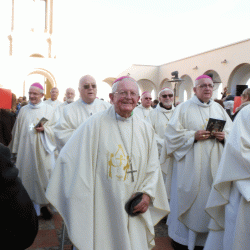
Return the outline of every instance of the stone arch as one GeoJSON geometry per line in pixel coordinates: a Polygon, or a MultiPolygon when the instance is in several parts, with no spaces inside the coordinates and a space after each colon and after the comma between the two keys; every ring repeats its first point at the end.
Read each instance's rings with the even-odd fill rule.
{"type": "Polygon", "coordinates": [[[215,98],[219,98],[219,97],[221,94],[222,86],[223,84],[219,75],[215,70],[207,70],[207,71],[203,73],[205,74],[209,74],[209,73],[213,74],[214,87],[213,92],[212,98],[215,99],[215,98]]]}
{"type": "Polygon", "coordinates": [[[30,57],[41,58],[46,58],[44,56],[38,53],[33,53],[35,54],[30,55],[30,57]]]}
{"type": "Polygon", "coordinates": [[[232,95],[235,95],[236,93],[236,85],[243,85],[247,84],[248,81],[250,77],[250,64],[248,63],[242,63],[234,68],[234,69],[231,73],[229,77],[228,84],[228,91],[231,92],[232,95]]]}
{"type": "Polygon", "coordinates": [[[177,89],[176,94],[178,98],[178,100],[176,101],[183,102],[191,98],[193,95],[193,87],[194,85],[192,80],[190,76],[186,74],[182,76],[181,77],[181,78],[183,81],[177,84],[177,89]],[[185,94],[186,92],[186,97],[187,99],[185,100],[185,94]]]}
{"type": "Polygon", "coordinates": [[[155,84],[151,81],[147,79],[141,79],[136,82],[138,83],[141,93],[143,93],[145,91],[149,91],[152,95],[153,98],[157,97],[156,96],[156,88],[155,84]],[[152,92],[153,90],[153,94],[152,92]]]}
{"type": "Polygon", "coordinates": [[[106,83],[111,87],[112,87],[113,83],[117,78],[113,77],[110,77],[106,78],[102,81],[106,83]]]}
{"type": "MultiPolygon", "coordinates": [[[[41,68],[36,68],[31,71],[31,72],[27,74],[27,77],[33,74],[38,74],[44,76],[45,78],[44,86],[45,90],[45,97],[48,98],[50,97],[50,91],[53,87],[57,87],[57,84],[55,78],[51,72],[45,69],[41,68]]],[[[23,87],[23,93],[25,93],[25,89],[26,87],[25,82],[24,80],[23,87]]]]}

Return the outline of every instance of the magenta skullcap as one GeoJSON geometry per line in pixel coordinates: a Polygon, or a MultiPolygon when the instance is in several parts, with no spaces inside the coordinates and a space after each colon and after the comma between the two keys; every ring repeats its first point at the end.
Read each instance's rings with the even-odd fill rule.
{"type": "Polygon", "coordinates": [[[36,87],[42,90],[44,90],[43,86],[39,83],[37,82],[35,83],[34,83],[30,86],[32,87],[36,87]]]}
{"type": "Polygon", "coordinates": [[[143,95],[147,93],[151,94],[150,93],[149,91],[145,91],[141,94],[143,95]]]}
{"type": "Polygon", "coordinates": [[[113,82],[113,84],[117,82],[127,78],[135,82],[137,82],[131,77],[127,76],[123,76],[118,78],[113,82]]]}
{"type": "Polygon", "coordinates": [[[213,81],[211,77],[207,75],[201,75],[197,77],[196,80],[205,79],[203,78],[208,78],[212,80],[213,81]]]}

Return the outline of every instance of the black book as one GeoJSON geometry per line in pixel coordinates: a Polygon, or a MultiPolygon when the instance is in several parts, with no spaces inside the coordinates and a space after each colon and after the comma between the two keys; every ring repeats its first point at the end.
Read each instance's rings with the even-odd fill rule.
{"type": "Polygon", "coordinates": [[[41,118],[39,122],[36,124],[35,128],[41,127],[40,126],[45,124],[48,120],[48,118],[47,120],[44,116],[43,118],[41,118]]]}
{"type": "Polygon", "coordinates": [[[213,139],[215,139],[215,136],[213,134],[216,132],[222,132],[224,128],[226,122],[227,121],[218,119],[210,118],[209,119],[207,126],[206,131],[210,131],[211,133],[210,137],[208,138],[213,139]]]}

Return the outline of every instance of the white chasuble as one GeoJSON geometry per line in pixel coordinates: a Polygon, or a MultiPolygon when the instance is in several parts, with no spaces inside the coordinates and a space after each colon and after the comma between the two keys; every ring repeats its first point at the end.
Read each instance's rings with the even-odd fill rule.
{"type": "Polygon", "coordinates": [[[12,133],[12,137],[13,139],[9,147],[12,153],[17,155],[16,165],[19,170],[19,176],[32,201],[38,204],[47,204],[48,202],[45,196],[45,191],[47,187],[52,166],[53,152],[55,148],[55,143],[54,134],[52,128],[56,122],[52,119],[53,113],[53,109],[52,107],[41,102],[40,104],[35,105],[29,104],[23,107],[20,111],[14,126],[12,133]],[[44,125],[44,132],[37,132],[34,127],[43,116],[49,120],[44,125]]]}
{"type": "MultiPolygon", "coordinates": [[[[165,185],[171,185],[171,196],[170,203],[171,211],[175,211],[169,215],[168,219],[169,231],[169,236],[179,243],[185,245],[189,245],[189,249],[193,249],[194,245],[204,245],[208,231],[208,226],[210,219],[209,215],[205,212],[205,208],[212,184],[216,174],[223,148],[223,144],[214,139],[201,140],[195,143],[195,133],[199,130],[206,130],[206,128],[209,118],[213,118],[226,120],[224,131],[226,140],[232,124],[231,120],[223,108],[212,100],[207,104],[201,103],[195,95],[189,100],[179,105],[176,109],[166,129],[165,137],[166,143],[167,155],[174,155],[172,182],[165,185]]],[[[166,190],[170,190],[169,186],[166,190]]]]}
{"type": "Polygon", "coordinates": [[[209,226],[210,231],[208,241],[206,244],[206,249],[211,250],[213,245],[213,241],[219,241],[217,237],[221,236],[223,243],[221,249],[216,244],[215,250],[219,249],[228,250],[245,250],[249,249],[250,243],[250,128],[249,124],[250,118],[250,104],[240,111],[235,120],[224,150],[214,184],[207,203],[206,210],[213,219],[212,223],[209,226]],[[220,233],[224,231],[224,236],[220,233]]]}
{"type": "Polygon", "coordinates": [[[107,110],[94,115],[79,127],[62,150],[57,161],[46,195],[51,202],[63,217],[71,240],[77,249],[84,250],[108,250],[112,249],[127,250],[150,249],[154,246],[154,225],[170,212],[160,169],[157,153],[156,143],[153,130],[150,125],[136,116],[126,119],[116,116],[113,105],[107,110]],[[125,210],[125,204],[135,192],[143,192],[151,196],[151,203],[149,209],[146,213],[134,217],[128,216],[125,210]],[[131,167],[129,163],[130,157],[132,164],[134,181],[132,181],[131,167]],[[130,143],[133,134],[133,144],[130,143]]]}
{"type": "Polygon", "coordinates": [[[56,109],[58,106],[62,104],[62,102],[58,100],[53,101],[50,99],[47,100],[43,102],[44,104],[52,106],[53,109],[56,109]]]}
{"type": "Polygon", "coordinates": [[[81,98],[75,102],[71,104],[66,106],[63,110],[63,112],[54,129],[56,140],[58,150],[60,151],[72,135],[77,128],[88,118],[94,114],[109,108],[112,105],[104,101],[97,99],[95,99],[93,103],[89,104],[84,103],[81,98]]]}
{"type": "Polygon", "coordinates": [[[154,130],[155,130],[157,143],[159,154],[160,156],[162,148],[164,144],[164,136],[167,125],[173,114],[175,108],[172,104],[172,109],[168,110],[164,108],[163,108],[158,104],[156,108],[151,110],[148,117],[147,121],[153,126],[154,130]]]}
{"type": "Polygon", "coordinates": [[[69,103],[66,101],[64,102],[58,106],[57,106],[55,110],[55,114],[53,115],[55,115],[57,122],[59,120],[63,113],[63,109],[69,104],[72,104],[70,103],[69,103]]]}
{"type": "Polygon", "coordinates": [[[147,108],[143,107],[141,103],[140,105],[136,107],[133,111],[134,114],[136,114],[142,119],[146,120],[149,114],[152,109],[151,107],[147,108]]]}

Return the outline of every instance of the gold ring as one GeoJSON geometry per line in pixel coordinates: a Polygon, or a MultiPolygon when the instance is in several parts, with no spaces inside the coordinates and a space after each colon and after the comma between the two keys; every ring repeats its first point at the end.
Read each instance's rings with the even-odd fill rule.
{"type": "Polygon", "coordinates": [[[205,135],[202,136],[205,138],[205,135]]]}

